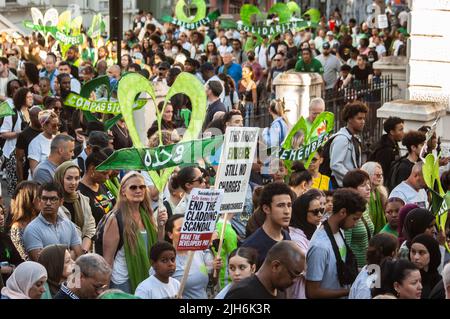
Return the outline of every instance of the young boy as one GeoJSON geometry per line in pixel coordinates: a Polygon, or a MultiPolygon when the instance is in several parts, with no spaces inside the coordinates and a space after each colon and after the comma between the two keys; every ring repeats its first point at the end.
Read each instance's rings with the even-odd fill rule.
{"type": "Polygon", "coordinates": [[[170,243],[164,242],[158,242],[151,248],[150,253],[154,274],[139,284],[135,292],[135,296],[145,299],[175,299],[180,287],[180,283],[177,279],[171,278],[176,269],[176,250],[170,243]]]}

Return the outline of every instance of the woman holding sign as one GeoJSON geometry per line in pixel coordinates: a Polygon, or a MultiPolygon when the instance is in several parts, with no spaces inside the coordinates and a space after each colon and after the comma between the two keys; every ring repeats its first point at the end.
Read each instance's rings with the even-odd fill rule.
{"type": "MultiPolygon", "coordinates": [[[[208,299],[207,290],[209,279],[209,274],[213,272],[214,269],[218,271],[222,268],[222,260],[219,258],[214,260],[212,270],[210,266],[212,262],[209,250],[202,251],[197,249],[194,253],[192,261],[182,294],[182,299],[208,299]]],[[[173,246],[177,249],[184,220],[184,216],[180,214],[174,214],[167,222],[165,228],[166,237],[165,240],[173,244],[173,246]]],[[[183,276],[186,266],[188,263],[189,252],[177,250],[176,257],[176,272],[171,276],[181,282],[183,281],[183,276]]]]}
{"type": "Polygon", "coordinates": [[[171,178],[171,185],[173,189],[181,189],[186,193],[176,208],[174,213],[184,215],[188,199],[188,196],[193,188],[206,188],[206,180],[202,172],[198,167],[193,166],[189,166],[183,168],[175,175],[171,178]]]}
{"type": "Polygon", "coordinates": [[[163,210],[158,216],[158,227],[153,217],[149,192],[142,176],[139,172],[131,171],[124,176],[121,182],[118,199],[110,218],[107,219],[103,236],[103,255],[106,260],[112,267],[111,284],[111,288],[117,288],[128,293],[134,293],[137,286],[149,276],[150,263],[149,254],[151,248],[157,241],[158,232],[161,239],[162,238],[164,229],[163,227],[167,218],[167,213],[163,210]]]}

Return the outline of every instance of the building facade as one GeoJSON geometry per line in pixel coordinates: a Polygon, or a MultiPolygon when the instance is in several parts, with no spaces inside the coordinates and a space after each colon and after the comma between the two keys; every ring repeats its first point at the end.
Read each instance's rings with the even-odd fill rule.
{"type": "MultiPolygon", "coordinates": [[[[93,16],[98,13],[102,13],[105,18],[107,29],[109,28],[109,0],[25,0],[0,0],[0,14],[5,19],[9,21],[25,34],[30,33],[30,30],[25,29],[22,24],[24,20],[31,20],[31,7],[36,7],[44,14],[46,10],[52,7],[56,8],[59,13],[69,9],[77,15],[79,14],[83,16],[83,24],[86,28],[90,25],[93,16]]],[[[123,0],[123,31],[127,30],[132,27],[134,16],[138,13],[137,0],[123,0]]]]}

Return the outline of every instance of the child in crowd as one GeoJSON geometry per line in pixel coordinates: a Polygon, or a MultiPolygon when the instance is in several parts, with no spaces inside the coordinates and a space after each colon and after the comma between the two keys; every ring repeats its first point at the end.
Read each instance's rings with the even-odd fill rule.
{"type": "Polygon", "coordinates": [[[175,271],[176,267],[175,258],[176,260],[176,250],[170,243],[164,242],[158,242],[150,249],[150,257],[154,274],[139,284],[134,295],[144,299],[172,299],[176,298],[180,287],[180,282],[177,280],[171,277],[175,271]]]}

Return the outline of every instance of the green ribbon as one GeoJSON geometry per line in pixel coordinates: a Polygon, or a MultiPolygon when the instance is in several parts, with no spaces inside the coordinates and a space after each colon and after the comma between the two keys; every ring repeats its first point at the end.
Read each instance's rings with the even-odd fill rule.
{"type": "Polygon", "coordinates": [[[11,116],[15,114],[15,111],[11,108],[10,104],[6,101],[5,101],[0,104],[0,118],[3,118],[7,116],[11,116]]]}
{"type": "Polygon", "coordinates": [[[219,10],[216,10],[208,15],[208,16],[198,21],[194,22],[188,22],[182,21],[174,17],[166,16],[165,16],[161,19],[165,22],[168,22],[175,25],[183,27],[187,29],[196,29],[202,25],[206,25],[217,19],[220,15],[220,14],[219,10]]]}
{"type": "MultiPolygon", "coordinates": [[[[111,100],[103,101],[96,101],[88,99],[75,93],[71,93],[65,98],[64,104],[71,107],[92,113],[113,114],[121,114],[120,106],[118,101],[109,101],[111,100]]],[[[148,102],[145,100],[136,100],[133,110],[137,110],[143,107],[148,102]]]]}
{"type": "Polygon", "coordinates": [[[327,132],[324,132],[317,138],[313,139],[313,141],[305,145],[303,145],[298,149],[290,149],[280,148],[278,155],[281,160],[298,161],[304,160],[309,158],[313,154],[314,154],[321,145],[326,142],[331,133],[327,132]]]}
{"type": "Polygon", "coordinates": [[[95,168],[100,171],[125,169],[128,170],[139,170],[154,171],[186,164],[195,164],[197,159],[214,154],[219,144],[223,143],[223,134],[200,140],[193,140],[176,144],[172,144],[153,148],[127,148],[115,151],[112,155],[95,168]]]}
{"type": "Polygon", "coordinates": [[[69,35],[62,32],[58,30],[56,26],[51,26],[37,25],[30,21],[24,21],[23,25],[27,28],[44,33],[44,34],[48,33],[52,35],[56,40],[65,44],[77,45],[83,43],[84,40],[82,35],[74,36],[69,35]]]}

